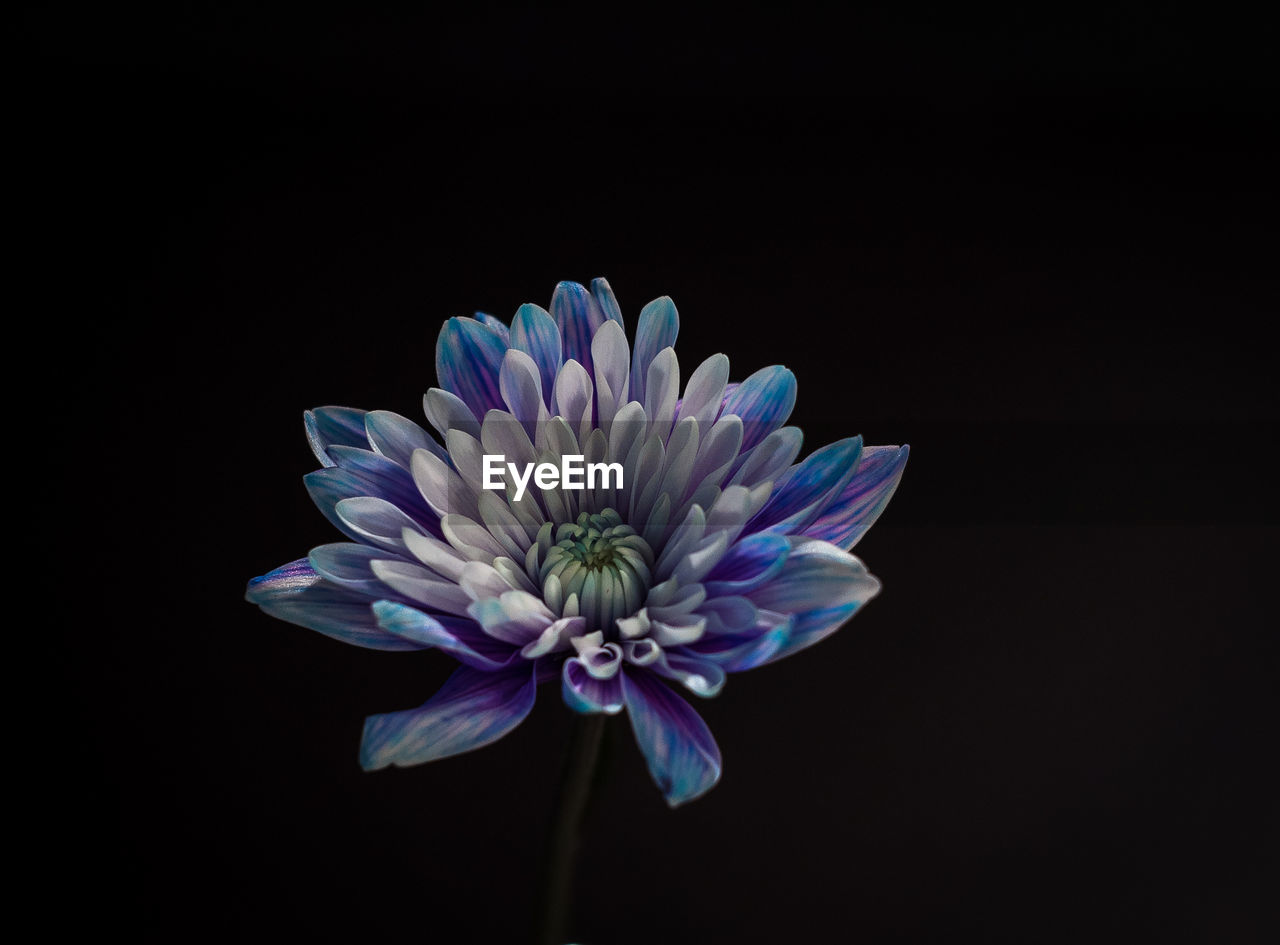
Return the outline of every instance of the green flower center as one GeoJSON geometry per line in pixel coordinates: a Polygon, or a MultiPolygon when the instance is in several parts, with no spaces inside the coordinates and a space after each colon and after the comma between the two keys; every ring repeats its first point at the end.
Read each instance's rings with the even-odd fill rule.
{"type": "Polygon", "coordinates": [[[584,616],[589,630],[601,630],[612,636],[616,619],[633,615],[641,607],[650,585],[653,554],[647,542],[611,508],[595,514],[581,513],[576,521],[560,525],[554,535],[555,543],[547,553],[540,570],[544,598],[550,607],[565,616],[584,616]]]}

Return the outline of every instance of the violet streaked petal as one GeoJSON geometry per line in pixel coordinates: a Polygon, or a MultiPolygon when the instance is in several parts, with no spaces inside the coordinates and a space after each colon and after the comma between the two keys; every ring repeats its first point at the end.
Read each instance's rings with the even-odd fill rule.
{"type": "Polygon", "coordinates": [[[251,580],[246,589],[246,600],[257,605],[268,615],[321,633],[346,643],[373,649],[399,651],[423,649],[421,644],[390,634],[378,626],[371,609],[371,599],[326,581],[310,566],[306,559],[299,559],[251,580]]]}
{"type": "Polygon", "coordinates": [[[758,533],[742,539],[734,544],[719,561],[703,582],[709,597],[741,594],[760,586],[775,577],[784,565],[790,551],[791,543],[785,536],[769,533],[758,533]]]}
{"type": "Polygon", "coordinates": [[[539,306],[527,302],[519,308],[512,322],[511,333],[511,348],[521,351],[530,356],[538,367],[543,395],[549,404],[556,377],[563,360],[561,335],[551,315],[539,306]]]}
{"type": "Polygon", "coordinates": [[[536,671],[526,662],[507,670],[489,673],[466,666],[459,667],[430,700],[417,709],[372,716],[366,718],[360,753],[360,763],[365,770],[375,770],[392,765],[403,767],[462,753],[492,743],[516,727],[532,709],[536,695],[536,671]]]}
{"type": "Polygon", "coordinates": [[[587,371],[589,375],[593,373],[591,342],[596,331],[606,320],[599,304],[583,285],[574,282],[564,281],[558,284],[553,294],[550,311],[563,339],[563,356],[565,361],[572,360],[578,361],[587,371]]]}
{"type": "Polygon", "coordinates": [[[448,320],[440,331],[436,349],[436,366],[438,382],[441,388],[456,395],[478,417],[489,409],[502,407],[502,401],[499,386],[499,370],[508,345],[496,334],[473,319],[455,317],[448,320]]]}
{"type": "Polygon", "coordinates": [[[743,450],[749,450],[765,439],[772,432],[782,426],[790,415],[796,402],[797,386],[794,374],[785,367],[775,365],[763,368],[751,375],[726,396],[721,414],[735,414],[743,420],[744,428],[743,450]]]}
{"type": "Polygon", "coordinates": [[[693,800],[709,791],[719,780],[722,764],[719,749],[704,721],[693,708],[647,669],[628,666],[621,675],[623,695],[634,734],[653,778],[671,808],[693,800]]]}
{"type": "Polygon", "coordinates": [[[803,529],[802,534],[829,542],[845,550],[850,550],[877,519],[893,495],[901,478],[909,453],[909,446],[876,446],[864,448],[857,471],[837,498],[832,500],[817,518],[803,529]]]}

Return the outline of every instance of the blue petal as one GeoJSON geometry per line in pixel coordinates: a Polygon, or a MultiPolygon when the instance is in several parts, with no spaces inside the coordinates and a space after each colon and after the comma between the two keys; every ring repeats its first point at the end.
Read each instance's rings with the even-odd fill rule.
{"type": "Polygon", "coordinates": [[[625,322],[622,315],[621,310],[614,293],[607,279],[599,277],[592,280],[591,289],[593,295],[606,319],[614,321],[625,329],[625,322]]]}
{"type": "Polygon", "coordinates": [[[623,670],[623,692],[633,731],[651,774],[671,808],[702,796],[719,781],[722,763],[719,750],[705,722],[688,703],[647,670],[630,667],[623,670]]]}
{"type": "Polygon", "coordinates": [[[432,698],[417,709],[371,716],[366,719],[360,753],[360,763],[365,770],[375,770],[392,765],[404,767],[466,752],[494,742],[517,726],[532,709],[536,694],[536,671],[527,662],[511,669],[492,673],[482,672],[467,666],[459,667],[432,698]]]}
{"type": "Polygon", "coordinates": [[[510,334],[508,326],[498,318],[488,313],[478,311],[474,313],[475,320],[479,322],[487,328],[494,332],[505,344],[509,344],[509,340],[510,334]]]}
{"type": "Polygon", "coordinates": [[[646,385],[649,367],[658,353],[668,347],[674,347],[679,331],[679,316],[672,298],[664,296],[649,303],[641,310],[638,322],[630,376],[630,399],[645,404],[646,385]]]}
{"type": "Polygon", "coordinates": [[[770,580],[782,569],[790,550],[791,544],[785,536],[766,532],[749,536],[735,543],[718,562],[703,582],[708,598],[741,594],[770,580]]]}
{"type": "Polygon", "coordinates": [[[680,648],[667,648],[651,666],[653,672],[678,682],[695,694],[703,698],[710,698],[718,695],[725,683],[725,669],[715,661],[704,659],[700,654],[680,648]]]}
{"type": "Polygon", "coordinates": [[[466,665],[488,672],[504,668],[520,657],[516,650],[508,646],[497,645],[472,622],[438,615],[430,615],[414,607],[388,600],[379,600],[371,607],[379,626],[388,632],[426,647],[435,647],[449,653],[466,665]]]}
{"type": "Polygon", "coordinates": [[[591,348],[591,342],[595,332],[606,319],[598,302],[580,283],[562,282],[557,285],[551,304],[551,313],[563,339],[563,356],[565,360],[574,360],[583,365],[589,376],[594,376],[591,348]]]}
{"type": "Polygon", "coordinates": [[[805,535],[827,541],[845,550],[852,548],[877,519],[893,495],[901,478],[909,453],[909,446],[878,446],[865,448],[856,473],[837,498],[830,503],[817,519],[803,529],[805,535]]]}
{"type": "Polygon", "coordinates": [[[496,333],[473,319],[456,317],[448,320],[442,328],[436,345],[436,367],[439,386],[461,399],[476,416],[483,416],[488,409],[499,409],[503,406],[499,389],[499,370],[507,345],[496,333]]]}
{"type": "Polygon", "coordinates": [[[623,698],[620,673],[608,679],[598,679],[590,675],[576,656],[565,661],[562,672],[562,694],[565,704],[575,711],[586,714],[596,713],[615,714],[623,709],[623,698]]]}
{"type": "Polygon", "coordinates": [[[328,454],[329,447],[334,445],[349,446],[367,449],[369,445],[365,427],[365,411],[349,407],[327,406],[304,412],[304,423],[309,444],[317,458],[323,466],[330,467],[337,464],[328,454]]]}
{"type": "Polygon", "coordinates": [[[784,534],[796,532],[814,520],[833,503],[856,473],[863,441],[859,436],[838,441],[821,448],[782,475],[776,485],[768,503],[747,525],[747,532],[770,530],[784,534]]]}
{"type": "Polygon", "coordinates": [[[371,561],[384,560],[393,557],[389,552],[363,544],[344,542],[338,542],[318,546],[312,549],[308,557],[309,565],[327,581],[361,594],[374,598],[386,596],[386,588],[371,570],[371,561]]]}
{"type": "Polygon", "coordinates": [[[744,433],[741,451],[746,452],[784,424],[794,408],[797,394],[797,384],[793,373],[785,367],[775,365],[758,370],[726,395],[721,415],[734,414],[743,420],[744,433]]]}
{"type": "Polygon", "coordinates": [[[562,344],[560,332],[550,314],[537,305],[526,303],[519,308],[512,322],[511,337],[511,347],[521,351],[530,356],[538,367],[541,380],[544,399],[549,407],[556,376],[563,361],[562,344]]]}
{"type": "Polygon", "coordinates": [[[368,413],[364,419],[368,441],[376,452],[407,470],[411,468],[412,451],[421,448],[426,449],[443,459],[447,454],[443,447],[418,424],[391,411],[379,410],[368,413]]]}
{"type": "Polygon", "coordinates": [[[716,664],[726,672],[741,672],[760,666],[774,659],[785,646],[790,638],[794,621],[789,615],[782,623],[770,626],[761,634],[737,634],[718,636],[705,636],[700,640],[683,648],[693,655],[716,664]]]}
{"type": "Polygon", "coordinates": [[[311,629],[344,642],[372,649],[393,650],[415,650],[423,648],[422,644],[390,634],[378,627],[370,606],[372,602],[369,598],[327,582],[302,558],[250,581],[246,591],[246,600],[259,606],[266,614],[311,629]]]}

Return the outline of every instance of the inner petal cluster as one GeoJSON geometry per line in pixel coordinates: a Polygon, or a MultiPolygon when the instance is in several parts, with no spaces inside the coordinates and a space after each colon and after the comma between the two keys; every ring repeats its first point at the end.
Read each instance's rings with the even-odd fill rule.
{"type": "Polygon", "coordinates": [[[553,612],[563,617],[582,616],[588,630],[600,630],[610,637],[616,636],[615,620],[635,614],[644,602],[651,583],[654,558],[651,546],[610,507],[598,513],[581,512],[576,521],[559,525],[554,532],[554,545],[547,549],[539,572],[544,601],[553,612]]]}

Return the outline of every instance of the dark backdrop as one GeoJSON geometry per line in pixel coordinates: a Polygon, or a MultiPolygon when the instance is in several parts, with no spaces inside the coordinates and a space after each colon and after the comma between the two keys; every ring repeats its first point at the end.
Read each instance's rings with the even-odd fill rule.
{"type": "Polygon", "coordinates": [[[798,421],[812,446],[848,434],[913,447],[900,492],[858,550],[886,589],[851,625],[816,649],[731,682],[703,711],[725,755],[724,780],[707,798],[671,813],[650,781],[623,719],[613,723],[604,778],[589,814],[573,934],[586,943],[781,942],[1261,942],[1275,902],[1274,700],[1275,390],[1275,74],[1260,26],[1118,10],[1093,18],[902,15],[836,20],[466,13],[408,19],[197,11],[75,13],[61,8],[32,19],[27,113],[37,156],[35,245],[55,249],[51,324],[90,370],[65,384],[94,456],[78,477],[78,521],[95,541],[84,582],[107,578],[88,627],[69,616],[59,636],[74,673],[69,832],[58,876],[77,906],[51,915],[151,939],[520,942],[537,892],[534,878],[571,717],[549,685],[529,721],[498,745],[436,765],[364,775],[355,760],[363,716],[419,704],[450,671],[443,655],[364,652],[267,618],[242,601],[244,581],[335,537],[304,494],[303,409],[332,402],[419,415],[441,320],[480,308],[508,318],[521,301],[547,303],[557,280],[609,277],[631,323],[645,301],[670,293],[683,315],[679,352],[687,364],[724,349],[738,377],[779,360],[799,375],[798,421]]]}

